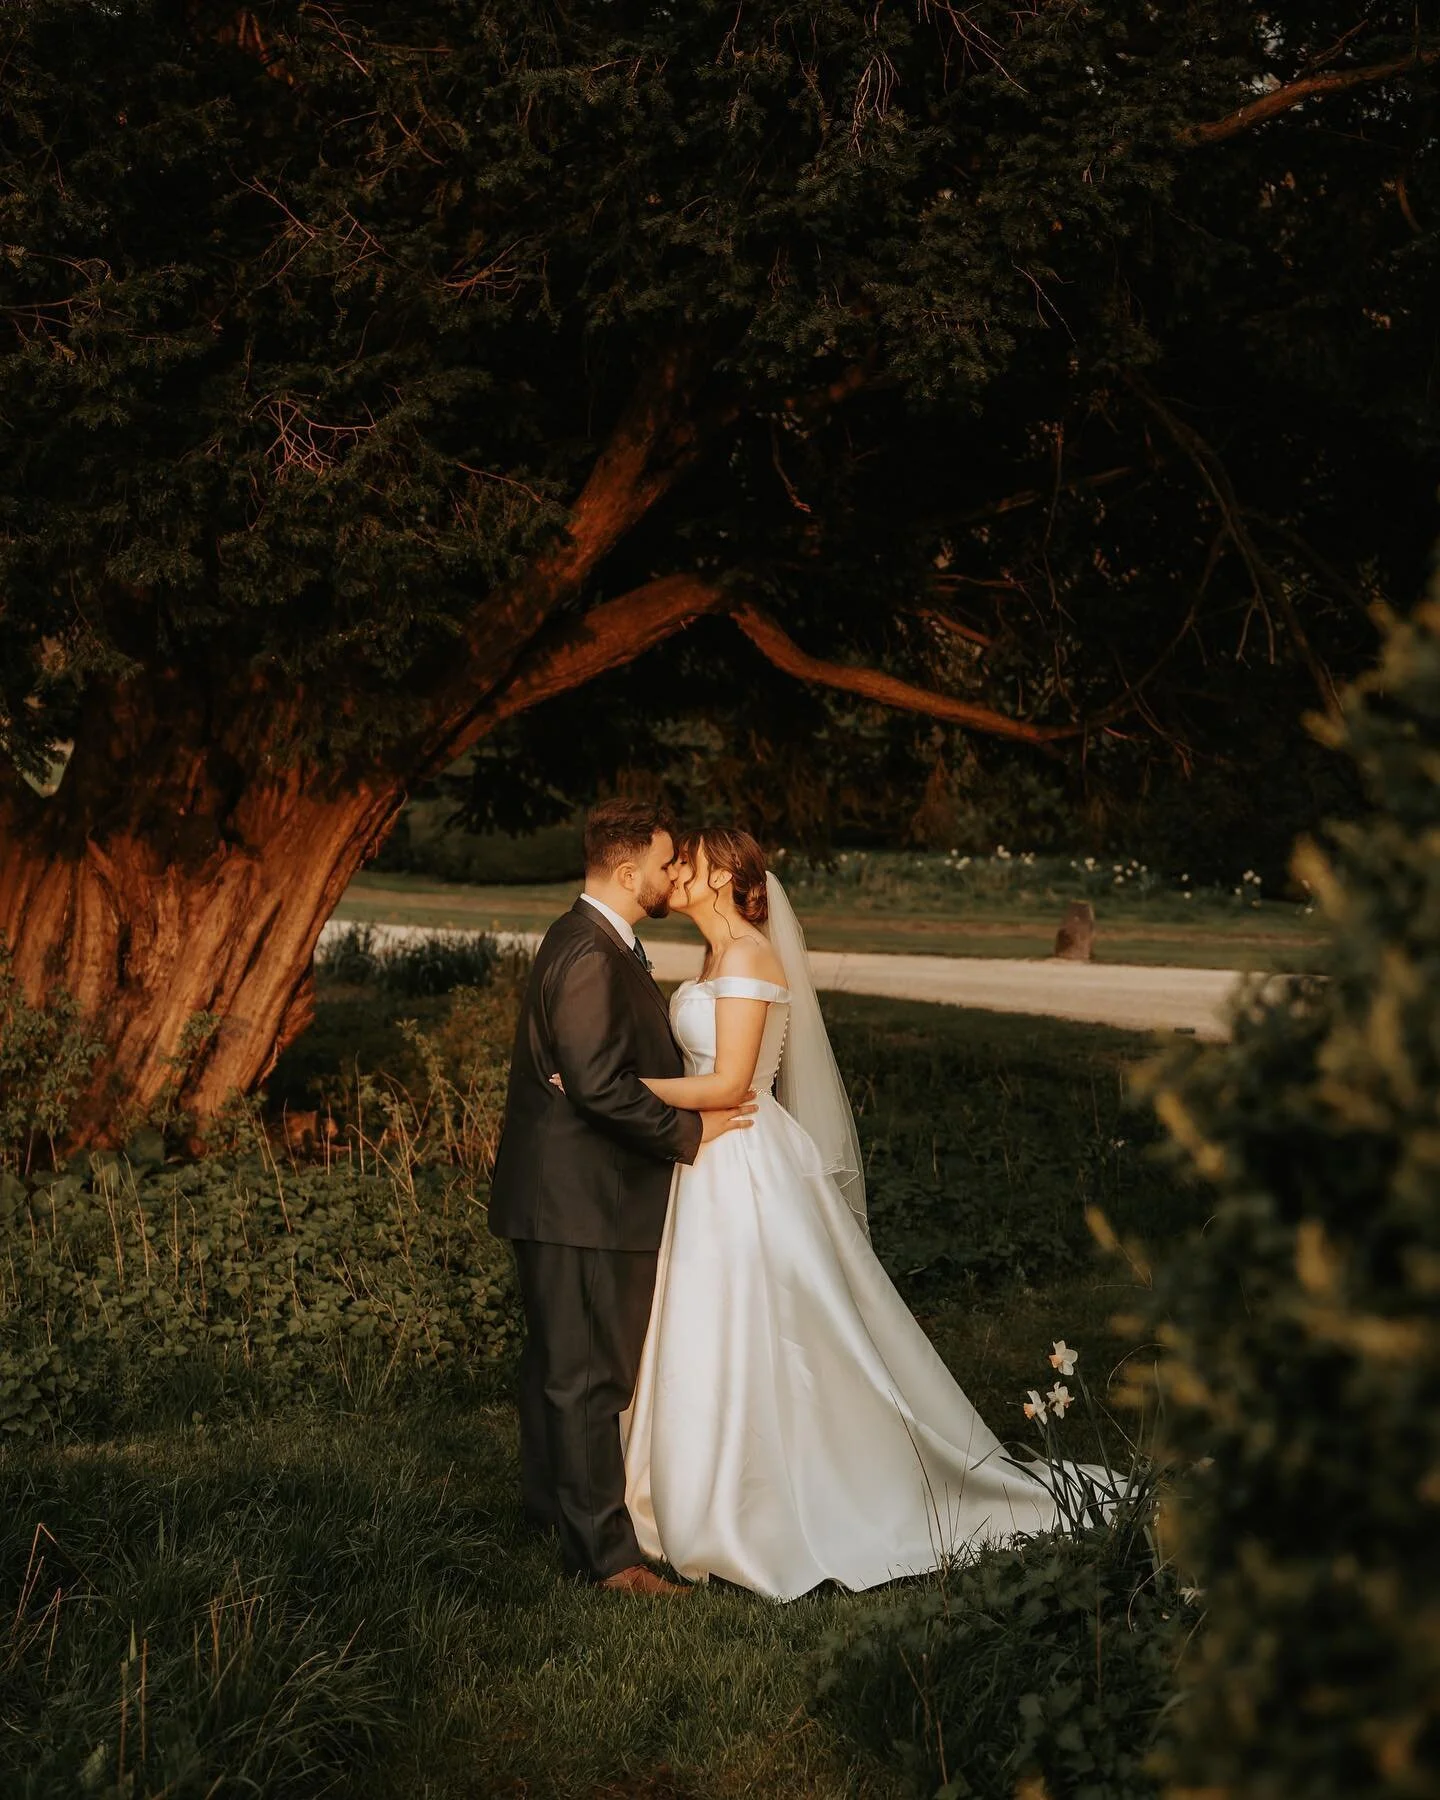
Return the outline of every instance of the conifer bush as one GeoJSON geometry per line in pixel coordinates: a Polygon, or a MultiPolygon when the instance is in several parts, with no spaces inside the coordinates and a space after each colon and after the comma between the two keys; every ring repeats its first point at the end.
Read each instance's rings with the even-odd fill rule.
{"type": "Polygon", "coordinates": [[[1172,1059],[1150,1077],[1179,1164],[1209,1196],[1209,1221],[1158,1273],[1155,1295],[1172,1450],[1198,1470],[1177,1510],[1181,1559],[1204,1585],[1208,1622],[1186,1667],[1189,1688],[1168,1755],[1170,1793],[1219,1800],[1400,1800],[1440,1789],[1440,1092],[1440,604],[1429,603],[1405,623],[1387,616],[1381,665],[1346,694],[1340,721],[1316,728],[1355,765],[1369,794],[1369,811],[1296,851],[1295,873],[1312,887],[1333,928],[1325,979],[1243,1013],[1230,1045],[1172,1059]]]}

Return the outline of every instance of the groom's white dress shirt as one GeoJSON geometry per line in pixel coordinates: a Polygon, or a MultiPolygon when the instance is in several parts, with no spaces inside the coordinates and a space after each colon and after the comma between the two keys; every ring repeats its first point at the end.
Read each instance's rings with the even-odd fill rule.
{"type": "Polygon", "coordinates": [[[582,893],[581,899],[600,913],[614,928],[628,947],[633,951],[636,944],[636,935],[632,926],[603,901],[587,893],[582,893]]]}

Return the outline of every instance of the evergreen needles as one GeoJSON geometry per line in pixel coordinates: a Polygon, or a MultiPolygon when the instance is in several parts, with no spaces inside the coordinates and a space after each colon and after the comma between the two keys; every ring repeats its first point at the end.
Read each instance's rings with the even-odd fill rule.
{"type": "Polygon", "coordinates": [[[1382,664],[1348,694],[1342,724],[1323,728],[1364,777],[1371,810],[1297,856],[1334,928],[1327,978],[1283,1006],[1252,1006],[1228,1048],[1177,1061],[1156,1078],[1156,1101],[1177,1145],[1177,1161],[1209,1197],[1209,1224],[1162,1271],[1155,1304],[1171,1349],[1163,1366],[1176,1448],[1203,1463],[1180,1510],[1187,1550],[1205,1584],[1209,1618],[1172,1761],[1179,1788],[1242,1800],[1391,1800],[1433,1794],[1440,1777],[1440,1561],[1434,1524],[1440,1497],[1440,702],[1440,605],[1427,604],[1406,623],[1387,617],[1382,664]]]}

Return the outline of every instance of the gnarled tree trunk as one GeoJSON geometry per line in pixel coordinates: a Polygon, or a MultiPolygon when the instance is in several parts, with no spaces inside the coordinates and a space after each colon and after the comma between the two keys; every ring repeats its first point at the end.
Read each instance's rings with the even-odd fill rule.
{"type": "Polygon", "coordinates": [[[256,722],[252,708],[219,743],[207,742],[186,712],[138,717],[129,695],[119,695],[101,729],[79,739],[58,795],[46,801],[17,786],[0,798],[0,924],[23,989],[35,1001],[59,986],[70,992],[105,1049],[71,1120],[73,1144],[114,1144],[167,1093],[203,1125],[232,1094],[251,1091],[313,1016],[313,957],[318,937],[351,876],[382,842],[405,799],[403,781],[373,777],[328,789],[303,759],[278,767],[275,729],[252,731],[241,762],[237,743],[256,722]],[[179,1061],[196,1015],[213,1015],[215,1027],[179,1061]]]}
{"type": "Polygon", "coordinates": [[[323,764],[292,752],[307,696],[231,675],[222,664],[156,669],[137,651],[137,673],[91,682],[68,768],[54,797],[44,799],[0,769],[0,927],[31,1002],[62,986],[105,1049],[73,1116],[69,1147],[114,1144],[165,1095],[204,1128],[231,1095],[251,1091],[313,1016],[313,957],[320,933],[353,875],[385,841],[411,785],[468,748],[504,717],[626,661],[723,600],[719,589],[688,577],[663,577],[556,630],[546,620],[692,461],[693,435],[685,424],[680,360],[663,356],[641,379],[575,504],[570,531],[518,583],[481,603],[470,636],[418,681],[415,734],[377,765],[353,757],[323,764]],[[212,1015],[215,1028],[178,1063],[192,1020],[212,1015]]]}
{"type": "MultiPolygon", "coordinates": [[[[665,356],[640,382],[574,505],[569,532],[512,587],[483,601],[468,636],[417,682],[415,734],[376,763],[322,764],[292,752],[307,696],[234,679],[221,667],[154,669],[137,653],[138,674],[91,682],[70,762],[57,794],[45,800],[0,768],[0,928],[31,1001],[63,986],[106,1048],[74,1113],[68,1147],[113,1145],[163,1097],[195,1118],[199,1134],[233,1094],[252,1091],[313,1016],[313,957],[320,933],[356,870],[374,855],[398,816],[409,788],[469,748],[502,720],[624,664],[702,615],[729,611],[762,654],[797,677],[1043,746],[1087,727],[1040,727],[882,675],[807,657],[774,622],[714,581],[682,572],[658,577],[576,616],[561,605],[582,593],[595,569],[696,458],[697,439],[686,418],[688,372],[683,359],[665,356]],[[181,1062],[188,1032],[201,1014],[216,1024],[181,1062]]],[[[854,390],[848,381],[819,397],[828,406],[854,390]]]]}

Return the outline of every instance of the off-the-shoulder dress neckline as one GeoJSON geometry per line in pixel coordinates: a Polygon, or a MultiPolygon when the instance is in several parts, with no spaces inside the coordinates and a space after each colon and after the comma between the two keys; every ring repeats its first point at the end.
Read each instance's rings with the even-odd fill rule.
{"type": "Polygon", "coordinates": [[[727,976],[719,975],[705,978],[688,978],[677,985],[676,992],[689,987],[701,988],[714,986],[717,982],[728,981],[743,982],[770,989],[778,1002],[781,998],[788,1003],[790,996],[790,990],[782,984],[775,983],[762,978],[746,976],[727,976]]]}

